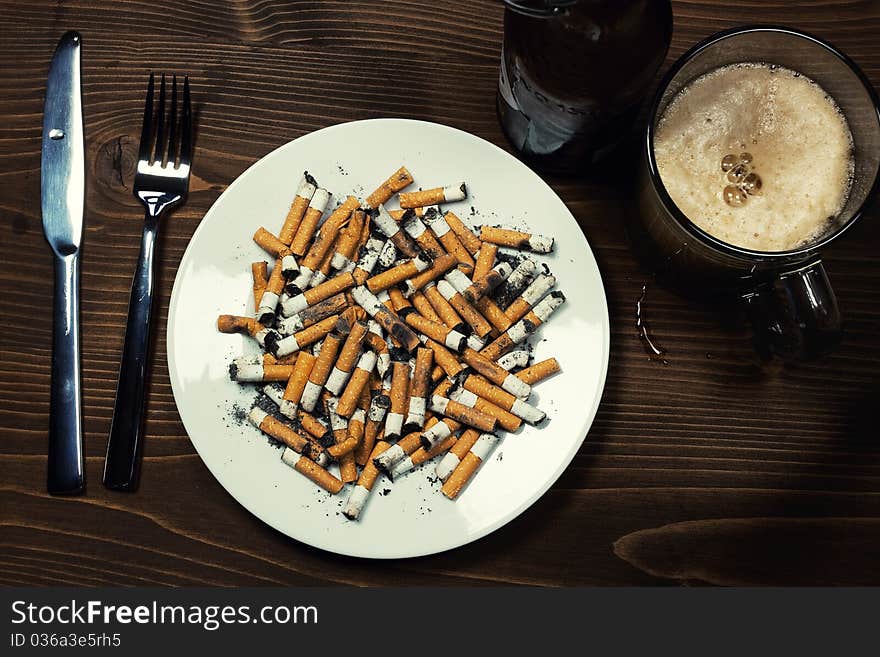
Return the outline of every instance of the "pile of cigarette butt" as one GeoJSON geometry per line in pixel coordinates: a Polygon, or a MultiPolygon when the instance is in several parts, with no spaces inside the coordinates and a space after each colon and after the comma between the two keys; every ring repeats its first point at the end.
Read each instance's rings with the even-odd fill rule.
{"type": "Polygon", "coordinates": [[[249,422],[284,446],[282,461],[334,495],[353,482],[342,512],[348,519],[357,520],[379,475],[393,479],[439,456],[435,471],[446,497],[454,500],[501,439],[501,431],[515,432],[523,423],[542,424],[547,415],[529,402],[531,386],[561,370],[554,357],[531,365],[527,341],[565,300],[552,274],[523,252],[551,253],[554,238],[499,227],[481,226],[478,235],[452,212],[437,206],[466,199],[466,184],[408,192],[401,191],[415,181],[403,166],[362,201],[350,195],[322,221],[331,194],[306,172],[278,235],[260,227],[253,240],[275,260],[270,274],[267,261],[252,263],[254,316],[221,315],[216,325],[222,333],[245,333],[265,351],[260,359],[238,358],[229,367],[233,381],[261,384],[265,397],[249,411],[249,422]],[[387,210],[385,204],[396,194],[401,210],[387,210]]]}

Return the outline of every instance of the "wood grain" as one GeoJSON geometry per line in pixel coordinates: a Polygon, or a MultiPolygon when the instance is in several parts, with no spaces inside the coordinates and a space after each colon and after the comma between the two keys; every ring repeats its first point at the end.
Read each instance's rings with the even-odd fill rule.
{"type": "MultiPolygon", "coordinates": [[[[397,115],[447,123],[507,148],[495,117],[494,98],[501,41],[501,2],[209,0],[30,2],[1,1],[0,15],[0,298],[0,582],[10,585],[220,585],[631,584],[879,584],[877,546],[880,542],[880,442],[877,429],[880,298],[878,210],[876,204],[848,237],[829,250],[825,259],[848,325],[844,345],[824,362],[782,368],[757,364],[740,319],[651,285],[647,305],[652,330],[669,353],[669,366],[647,360],[634,328],[634,304],[648,276],[629,250],[622,223],[632,209],[632,161],[623,155],[589,178],[547,178],[582,225],[599,262],[611,310],[612,351],[606,391],[593,428],[570,468],[537,504],[509,525],[472,545],[431,557],[378,564],[326,554],[286,538],[248,515],[215,481],[193,450],[175,409],[166,366],[164,333],[170,292],[179,260],[199,220],[226,186],[259,157],[292,138],[344,120],[397,115]],[[88,175],[82,306],[88,494],[78,498],[49,498],[44,491],[51,331],[51,263],[39,224],[39,153],[45,73],[56,39],[67,28],[83,32],[88,175]],[[157,338],[147,405],[147,442],[142,487],[135,495],[110,494],[99,483],[110,418],[130,284],[141,227],[141,209],[130,194],[145,79],[149,70],[189,73],[197,103],[198,131],[195,172],[188,204],[164,223],[160,242],[157,338]]],[[[880,83],[880,1],[737,2],[675,1],[675,31],[669,61],[711,32],[748,22],[789,24],[827,38],[857,60],[875,85],[880,83]]]]}

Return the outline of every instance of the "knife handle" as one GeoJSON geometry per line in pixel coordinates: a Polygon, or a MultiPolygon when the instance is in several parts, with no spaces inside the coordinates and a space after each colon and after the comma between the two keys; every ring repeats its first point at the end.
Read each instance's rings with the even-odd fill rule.
{"type": "Polygon", "coordinates": [[[135,491],[138,485],[143,438],[143,425],[145,401],[145,382],[149,348],[154,290],[154,250],[159,220],[148,213],[145,221],[138,263],[132,285],[125,336],[114,409],[104,468],[103,483],[107,488],[123,491],[135,491]]]}
{"type": "Polygon", "coordinates": [[[50,401],[48,463],[47,489],[50,494],[78,494],[84,491],[84,474],[82,440],[82,410],[79,320],[79,299],[80,277],[79,256],[77,252],[68,254],[55,254],[55,269],[53,327],[53,342],[50,401]]]}

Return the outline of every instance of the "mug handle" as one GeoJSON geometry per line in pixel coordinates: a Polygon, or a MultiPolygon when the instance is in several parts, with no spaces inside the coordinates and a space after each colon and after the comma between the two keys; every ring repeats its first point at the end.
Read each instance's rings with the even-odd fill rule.
{"type": "Polygon", "coordinates": [[[821,259],[817,259],[794,269],[777,272],[772,279],[758,283],[740,295],[754,330],[754,342],[756,350],[763,358],[768,359],[775,354],[785,361],[814,360],[831,352],[842,339],[842,322],[836,298],[821,259]]]}

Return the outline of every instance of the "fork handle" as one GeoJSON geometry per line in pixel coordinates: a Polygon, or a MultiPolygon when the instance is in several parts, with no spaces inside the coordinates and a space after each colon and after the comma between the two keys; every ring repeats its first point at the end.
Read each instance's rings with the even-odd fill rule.
{"type": "Polygon", "coordinates": [[[154,290],[154,251],[159,219],[148,211],[145,220],[138,262],[132,284],[127,323],[113,415],[104,467],[103,482],[107,488],[123,491],[134,491],[138,485],[143,438],[143,421],[145,402],[145,382],[149,348],[154,290]]]}
{"type": "Polygon", "coordinates": [[[80,278],[79,255],[75,252],[63,255],[55,254],[55,264],[53,340],[50,401],[47,489],[50,494],[79,494],[84,490],[84,485],[80,343],[79,328],[79,282],[80,278]]]}

